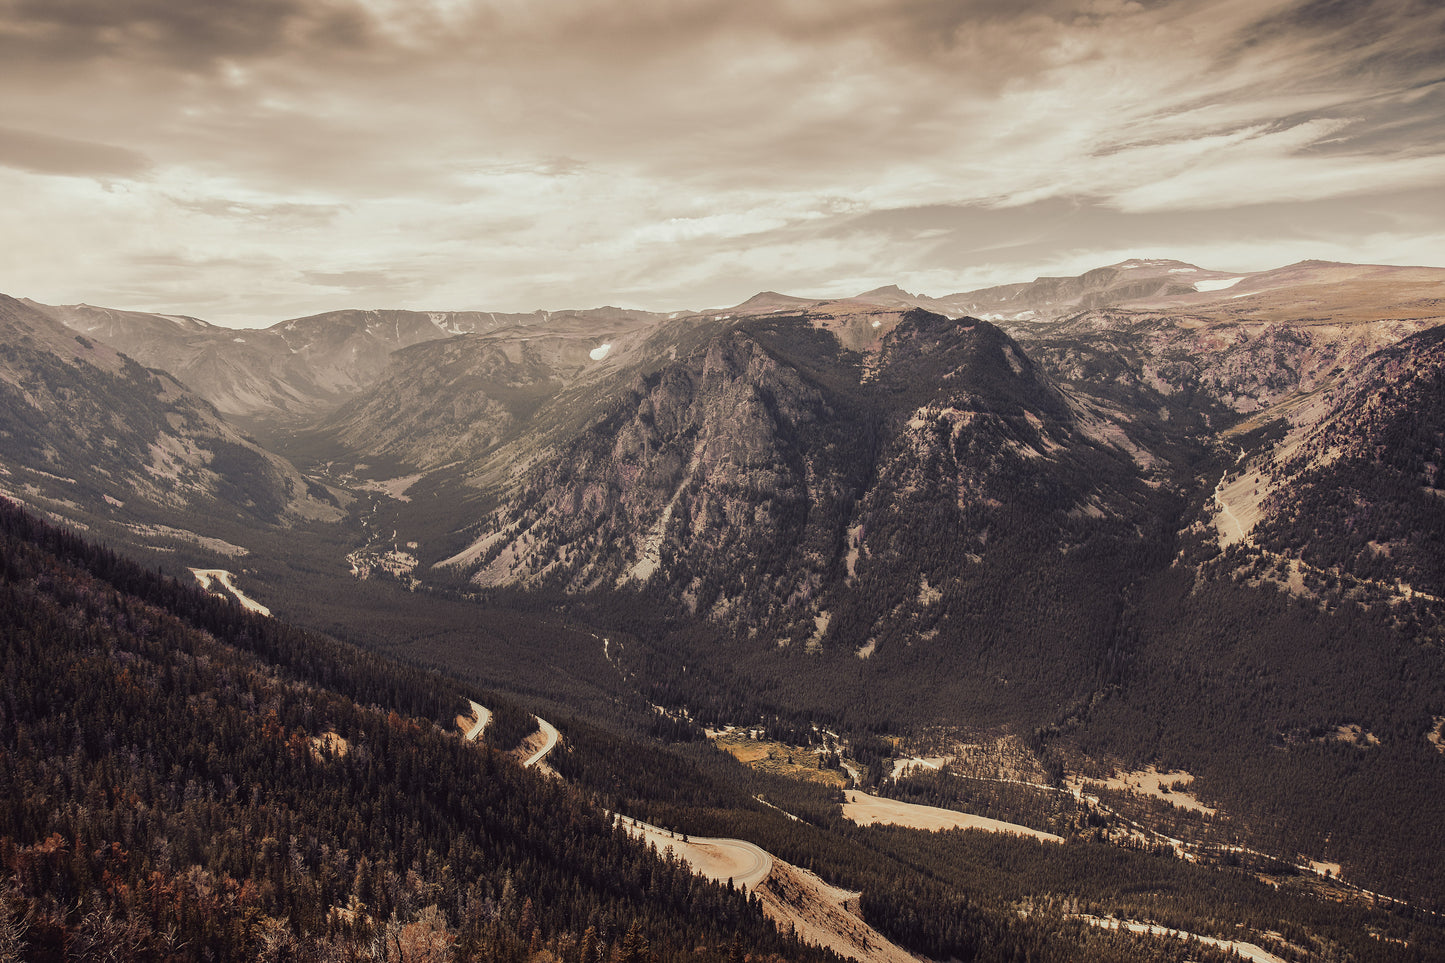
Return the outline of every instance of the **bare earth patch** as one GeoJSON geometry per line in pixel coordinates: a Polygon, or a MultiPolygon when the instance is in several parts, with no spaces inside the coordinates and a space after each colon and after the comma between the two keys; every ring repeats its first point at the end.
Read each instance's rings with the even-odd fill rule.
{"type": "Polygon", "coordinates": [[[1025,836],[1060,843],[1064,841],[1061,836],[989,818],[936,807],[926,806],[872,796],[857,790],[847,790],[845,794],[847,801],[843,807],[844,816],[862,826],[880,824],[935,831],[954,829],[974,829],[1025,836]]]}
{"type": "Polygon", "coordinates": [[[856,915],[858,894],[831,886],[811,872],[777,860],[771,873],[756,890],[766,914],[782,928],[791,923],[797,936],[805,942],[831,949],[841,956],[865,963],[913,963],[918,959],[877,932],[856,915]]]}
{"type": "Polygon", "coordinates": [[[891,778],[895,780],[910,770],[917,769],[941,770],[945,765],[953,761],[953,756],[935,756],[931,757],[911,757],[894,760],[891,774],[891,778]]]}

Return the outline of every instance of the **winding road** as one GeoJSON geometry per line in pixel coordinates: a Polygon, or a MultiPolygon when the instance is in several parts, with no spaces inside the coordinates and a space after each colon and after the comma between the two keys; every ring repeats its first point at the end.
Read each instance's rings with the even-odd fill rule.
{"type": "Polygon", "coordinates": [[[614,814],[614,818],[631,834],[654,844],[661,851],[669,847],[698,874],[718,882],[730,880],[735,884],[753,889],[767,877],[773,868],[773,856],[754,844],[743,840],[696,837],[684,837],[636,819],[614,814]]]}
{"type": "Polygon", "coordinates": [[[556,746],[559,736],[558,730],[540,717],[536,717],[539,729],[546,738],[545,743],[522,763],[524,767],[531,767],[537,765],[556,746]]]}
{"type": "Polygon", "coordinates": [[[481,734],[490,721],[491,711],[473,700],[469,701],[477,720],[470,730],[465,733],[464,737],[466,741],[475,741],[481,734]]]}
{"type": "MultiPolygon", "coordinates": [[[[534,716],[538,725],[538,729],[545,738],[544,743],[521,763],[525,769],[539,764],[555,748],[560,735],[557,729],[539,716],[534,716]]],[[[474,700],[468,700],[473,712],[474,722],[463,733],[465,741],[476,741],[489,723],[492,715],[491,711],[474,700]]],[[[459,725],[465,721],[462,717],[458,716],[459,725]]]]}

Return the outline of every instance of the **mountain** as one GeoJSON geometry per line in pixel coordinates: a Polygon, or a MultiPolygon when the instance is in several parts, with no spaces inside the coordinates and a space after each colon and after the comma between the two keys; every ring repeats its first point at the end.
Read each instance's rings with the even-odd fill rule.
{"type": "MultiPolygon", "coordinates": [[[[687,318],[664,324],[569,382],[552,367],[525,368],[519,346],[486,337],[408,349],[391,378],[343,412],[338,435],[362,461],[379,449],[485,495],[471,518],[455,497],[450,520],[467,538],[423,541],[416,577],[590,600],[640,597],[722,628],[743,652],[757,645],[849,663],[884,662],[911,674],[920,658],[953,674],[926,702],[941,703],[968,689],[989,714],[1028,703],[1041,713],[1057,699],[1049,685],[1074,686],[1106,641],[1093,631],[1078,633],[1065,652],[1047,652],[1044,640],[1067,623],[1100,625],[1099,607],[1128,566],[1098,571],[1099,553],[1138,556],[1158,533],[1154,511],[1168,466],[1129,438],[1134,426],[1061,388],[994,324],[921,312],[833,315],[826,310],[738,319],[687,318]],[[990,614],[976,604],[1042,563],[1053,591],[1069,596],[1045,622],[1028,630],[1028,649],[980,646],[977,631],[993,638],[1004,625],[1027,625],[1035,591],[1006,593],[990,614]],[[1028,681],[1003,690],[993,682],[1003,665],[1027,666],[1028,681]],[[487,415],[450,422],[446,415],[463,403],[487,415]],[[846,345],[868,331],[865,352],[846,345]]],[[[433,499],[396,504],[382,531],[416,532],[435,526],[433,499]]],[[[574,371],[586,344],[570,348],[574,371]]]]}
{"type": "Polygon", "coordinates": [[[610,308],[587,311],[504,314],[492,312],[427,312],[392,310],[344,310],[285,321],[264,329],[229,330],[194,319],[92,307],[87,305],[53,307],[30,302],[31,306],[83,334],[101,340],[150,367],[166,370],[229,416],[294,424],[332,409],[364,387],[371,385],[388,366],[392,352],[410,345],[496,329],[540,326],[549,329],[598,320],[612,323],[641,321],[661,316],[610,308]]]}
{"type": "Polygon", "coordinates": [[[343,514],[337,496],[303,478],[287,461],[265,450],[225,422],[212,407],[165,372],[145,368],[112,348],[63,326],[25,303],[0,295],[0,483],[7,494],[49,511],[108,518],[142,526],[210,519],[245,526],[283,526],[307,520],[337,519],[343,514]]]}
{"type": "MultiPolygon", "coordinates": [[[[766,292],[734,308],[666,317],[602,309],[454,333],[408,313],[340,312],[267,330],[288,347],[238,366],[275,380],[246,423],[346,504],[340,524],[294,524],[255,552],[245,577],[272,609],[365,640],[390,654],[606,714],[616,705],[655,706],[655,725],[679,740],[730,725],[759,727],[793,746],[834,737],[862,785],[907,784],[894,757],[977,759],[916,788],[949,799],[1001,792],[979,782],[1040,780],[1007,805],[1061,819],[1062,779],[1184,770],[1208,819],[1148,804],[1129,811],[1154,828],[1141,847],[1187,842],[1199,858],[1250,862],[1246,849],[1293,868],[1326,865],[1353,884],[1421,906],[1441,890],[1439,741],[1445,691],[1437,650],[1445,620],[1440,568],[1440,269],[1310,263],[1234,275],[1167,260],[1132,260],[1084,274],[931,299],[886,286],[853,298],[813,300],[766,292]],[[519,615],[557,620],[548,641],[477,641],[478,625],[510,624],[519,615]]],[[[193,323],[150,317],[148,339],[170,345],[216,333],[193,323]]],[[[252,332],[229,332],[214,356],[243,358],[252,332]]],[[[51,327],[50,357],[79,350],[75,332],[51,327]]],[[[102,493],[89,491],[52,512],[79,518],[102,493]]],[[[100,456],[76,445],[45,464],[78,465],[100,456]]],[[[932,932],[911,947],[960,949],[932,932]]]]}
{"type": "Polygon", "coordinates": [[[1221,276],[1181,261],[1133,259],[1073,277],[1040,277],[1029,283],[1016,283],[947,296],[938,300],[960,311],[996,320],[1021,320],[1056,316],[1073,311],[1095,309],[1144,298],[1192,293],[1221,276]]]}
{"type": "Polygon", "coordinates": [[[474,460],[513,436],[547,402],[566,389],[597,382],[626,364],[650,325],[631,314],[579,313],[543,329],[517,328],[423,343],[396,352],[385,375],[315,427],[313,434],[333,438],[353,450],[394,458],[426,470],[453,462],[474,460]]]}

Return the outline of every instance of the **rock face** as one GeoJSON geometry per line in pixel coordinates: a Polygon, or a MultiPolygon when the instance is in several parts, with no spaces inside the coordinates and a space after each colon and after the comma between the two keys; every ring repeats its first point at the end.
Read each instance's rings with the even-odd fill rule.
{"type": "Polygon", "coordinates": [[[703,611],[736,601],[748,588],[771,582],[769,596],[791,592],[786,583],[808,578],[806,560],[794,557],[800,542],[830,540],[818,527],[844,493],[858,484],[827,453],[829,406],[825,393],[768,353],[757,339],[742,331],[727,331],[689,356],[633,378],[607,414],[526,478],[519,495],[484,524],[473,557],[457,561],[478,566],[475,579],[485,585],[553,579],[573,589],[611,585],[665,583],[703,611]],[[723,577],[707,560],[725,558],[739,563],[723,577]],[[789,573],[801,561],[804,571],[789,573]]]}
{"type": "Polygon", "coordinates": [[[77,506],[105,512],[107,506],[137,521],[174,520],[191,513],[247,524],[277,525],[304,518],[335,518],[342,514],[333,496],[304,479],[289,463],[257,446],[223,421],[209,404],[193,395],[168,374],[145,368],[110,347],[68,329],[26,304],[0,295],[0,473],[0,483],[11,496],[40,505],[77,506]]]}
{"type": "Polygon", "coordinates": [[[465,571],[479,586],[548,585],[572,592],[617,588],[641,590],[733,627],[818,649],[837,642],[861,648],[886,610],[899,609],[900,593],[927,607],[943,598],[931,585],[956,585],[957,571],[1036,539],[1057,554],[1116,529],[1151,497],[1144,466],[1110,441],[1099,414],[1080,405],[1044,375],[1015,342],[990,323],[913,311],[899,317],[871,355],[848,351],[833,332],[803,314],[693,327],[680,351],[676,330],[663,329],[636,353],[639,361],[615,381],[611,400],[584,429],[549,451],[474,531],[472,544],[442,564],[465,571]],[[849,597],[861,594],[870,600],[862,609],[849,597]]]}

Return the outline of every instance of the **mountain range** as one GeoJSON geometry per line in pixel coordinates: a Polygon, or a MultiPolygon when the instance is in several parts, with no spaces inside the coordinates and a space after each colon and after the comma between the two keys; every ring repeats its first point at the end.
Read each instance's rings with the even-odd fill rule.
{"type": "Polygon", "coordinates": [[[1445,269],[1305,262],[1266,272],[1223,273],[1176,261],[1135,259],[1088,272],[930,298],[889,286],[840,300],[762,293],[734,307],[667,314],[611,308],[545,313],[339,311],[243,331],[178,316],[0,299],[0,486],[9,499],[116,543],[177,574],[245,560],[246,591],[283,617],[624,728],[640,713],[671,733],[759,724],[806,742],[825,730],[843,739],[865,785],[886,786],[903,747],[958,759],[979,745],[1011,745],[1055,780],[1147,765],[1188,771],[1219,820],[1199,832],[1214,844],[1327,864],[1368,890],[1440,908],[1445,757],[1437,750],[1445,703],[1445,269]]]}

